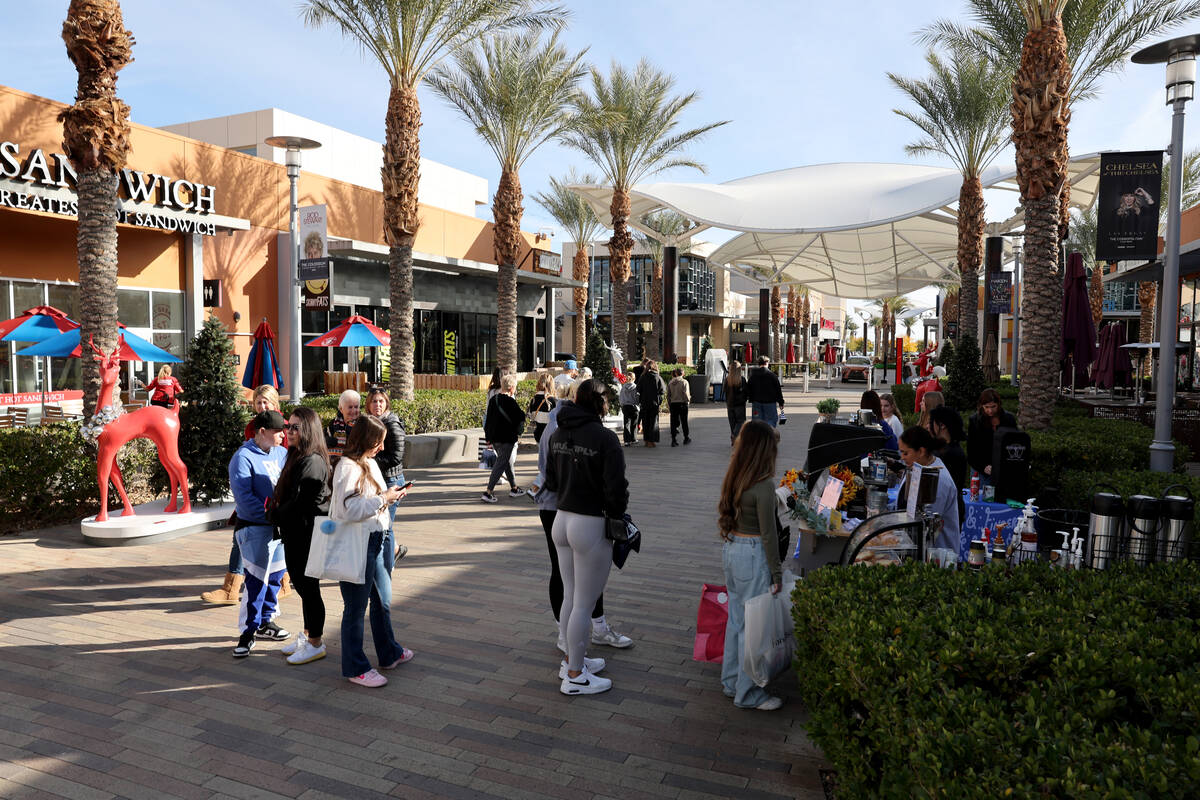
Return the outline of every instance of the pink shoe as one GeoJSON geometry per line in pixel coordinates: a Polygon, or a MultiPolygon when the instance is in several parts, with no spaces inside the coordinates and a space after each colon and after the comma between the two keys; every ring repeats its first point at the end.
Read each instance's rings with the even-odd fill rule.
{"type": "Polygon", "coordinates": [[[395,661],[388,665],[381,665],[381,669],[389,670],[393,669],[399,665],[410,661],[415,656],[415,652],[406,648],[402,648],[402,653],[395,661]]]}
{"type": "Polygon", "coordinates": [[[350,682],[370,688],[378,688],[387,684],[388,680],[373,668],[358,676],[347,678],[350,682]]]}

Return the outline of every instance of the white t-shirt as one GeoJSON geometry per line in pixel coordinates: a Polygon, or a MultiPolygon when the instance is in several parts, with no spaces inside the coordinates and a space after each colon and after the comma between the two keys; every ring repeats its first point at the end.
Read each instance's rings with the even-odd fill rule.
{"type": "MultiPolygon", "coordinates": [[[[941,515],[943,520],[943,528],[932,546],[952,549],[955,553],[959,552],[960,524],[958,505],[958,491],[951,476],[941,460],[935,457],[928,468],[940,468],[937,492],[933,505],[933,511],[941,515]]],[[[915,518],[917,510],[917,497],[922,467],[918,464],[913,464],[911,474],[914,484],[907,494],[907,510],[910,516],[915,518]]]]}
{"type": "Polygon", "coordinates": [[[893,415],[892,417],[885,417],[886,423],[890,425],[898,440],[904,430],[903,422],[898,415],[893,415]]]}

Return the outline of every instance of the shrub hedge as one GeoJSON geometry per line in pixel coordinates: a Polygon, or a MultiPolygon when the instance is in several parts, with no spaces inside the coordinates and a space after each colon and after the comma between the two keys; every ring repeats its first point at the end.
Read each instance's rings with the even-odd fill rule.
{"type": "Polygon", "coordinates": [[[839,795],[857,798],[1196,798],[1200,790],[1200,567],[1188,561],[1140,568],[1124,565],[1109,571],[1067,571],[1036,562],[1014,570],[948,571],[925,565],[884,568],[824,568],[799,583],[794,595],[797,674],[810,717],[807,731],[838,771],[839,795]]]}
{"type": "MultiPolygon", "coordinates": [[[[1056,411],[1051,428],[1043,431],[1029,431],[1033,452],[1031,467],[1031,485],[1039,487],[1062,486],[1064,474],[1070,469],[1106,474],[1116,471],[1143,471],[1149,469],[1149,446],[1153,438],[1153,429],[1133,421],[1090,418],[1071,408],[1061,408],[1056,411]]],[[[1190,458],[1190,449],[1177,441],[1175,454],[1177,470],[1190,458]]]]}
{"type": "Polygon", "coordinates": [[[915,412],[915,387],[909,384],[892,384],[890,390],[896,401],[896,407],[902,415],[915,412]]]}
{"type": "MultiPolygon", "coordinates": [[[[1126,498],[1136,493],[1159,497],[1169,487],[1175,484],[1181,484],[1191,491],[1193,497],[1200,501],[1200,478],[1180,473],[1163,473],[1144,470],[1117,470],[1101,472],[1086,470],[1066,470],[1056,483],[1057,493],[1052,501],[1058,507],[1089,510],[1091,496],[1100,483],[1113,488],[1126,498]]],[[[1185,494],[1177,489],[1173,494],[1185,494]]]]}
{"type": "MultiPolygon", "coordinates": [[[[78,422],[66,422],[61,424],[0,430],[0,533],[37,529],[97,513],[99,509],[95,448],[80,435],[78,422]]],[[[143,502],[154,497],[149,488],[150,475],[157,463],[156,449],[150,441],[140,438],[122,449],[118,461],[131,502],[143,502]]],[[[120,501],[110,483],[108,508],[120,510],[120,501]]]]}

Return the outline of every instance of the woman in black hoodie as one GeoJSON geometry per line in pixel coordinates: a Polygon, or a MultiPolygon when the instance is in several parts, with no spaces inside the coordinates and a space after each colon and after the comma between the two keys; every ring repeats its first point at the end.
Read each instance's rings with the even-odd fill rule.
{"type": "Polygon", "coordinates": [[[520,497],[524,492],[516,485],[512,465],[512,460],[520,434],[525,428],[525,413],[514,398],[517,381],[516,375],[506,374],[501,377],[499,391],[490,398],[484,418],[484,432],[486,440],[491,443],[496,454],[496,459],[490,474],[486,490],[480,497],[483,502],[498,503],[492,491],[502,475],[510,482],[510,497],[520,497]]]}
{"type": "Polygon", "coordinates": [[[616,434],[605,428],[601,420],[607,411],[606,388],[600,381],[586,380],[578,387],[574,404],[565,404],[557,414],[558,427],[551,439],[545,477],[545,489],[557,493],[557,513],[551,530],[563,583],[563,603],[560,610],[560,634],[567,647],[567,660],[560,662],[560,691],[566,695],[593,694],[611,689],[611,681],[595,675],[605,667],[604,659],[585,658],[592,626],[589,614],[605,586],[612,562],[612,542],[606,538],[606,518],[622,519],[628,504],[628,487],[621,444],[616,434]]]}
{"type": "Polygon", "coordinates": [[[270,518],[279,528],[291,581],[302,602],[304,632],[282,649],[290,664],[302,664],[325,657],[327,651],[322,641],[325,611],[318,580],[305,574],[315,517],[328,514],[330,494],[329,481],[330,470],[329,459],[318,415],[310,408],[299,406],[292,411],[287,427],[289,445],[287,457],[275,487],[270,518]]]}

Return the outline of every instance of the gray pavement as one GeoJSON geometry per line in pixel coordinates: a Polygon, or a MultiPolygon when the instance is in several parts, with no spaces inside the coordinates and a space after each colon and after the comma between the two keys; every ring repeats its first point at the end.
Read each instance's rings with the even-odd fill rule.
{"type": "MultiPolygon", "coordinates": [[[[626,448],[633,514],[647,537],[641,553],[610,578],[605,601],[610,622],[637,642],[631,650],[593,649],[608,660],[614,689],[605,695],[569,698],[558,693],[556,632],[547,597],[548,555],[535,507],[530,500],[507,498],[490,507],[477,500],[487,475],[470,464],[410,471],[418,483],[397,520],[398,536],[411,549],[395,573],[393,612],[399,639],[418,656],[390,674],[390,685],[376,691],[351,685],[340,676],[337,633],[342,607],[336,585],[326,584],[328,659],[289,667],[270,643],[260,643],[249,659],[232,660],[236,609],[202,605],[197,595],[219,583],[228,553],[229,529],[139,547],[97,548],[83,544],[77,525],[0,538],[0,797],[5,798],[454,798],[821,798],[822,756],[804,733],[805,714],[790,673],[775,687],[787,700],[783,710],[769,713],[736,709],[720,690],[719,665],[691,661],[697,603],[703,582],[722,582],[714,504],[729,452],[723,405],[692,407],[693,445],[626,448]]],[[[816,400],[833,394],[853,404],[862,386],[803,394],[794,380],[786,386],[790,422],[783,428],[779,472],[801,464],[816,400]]],[[[280,623],[294,630],[301,624],[298,598],[284,599],[280,623]]],[[[535,456],[522,452],[516,468],[522,485],[534,477],[535,456]]]]}

